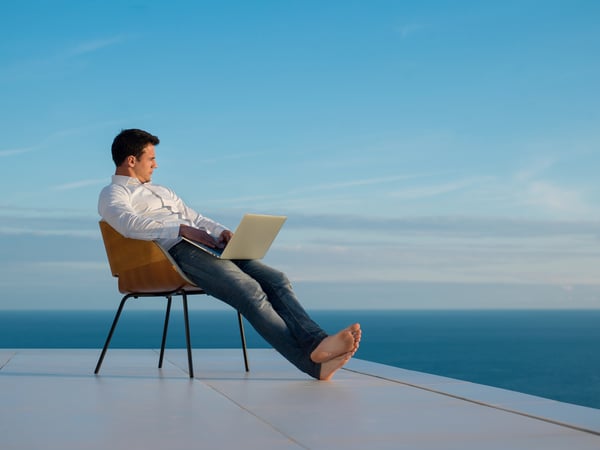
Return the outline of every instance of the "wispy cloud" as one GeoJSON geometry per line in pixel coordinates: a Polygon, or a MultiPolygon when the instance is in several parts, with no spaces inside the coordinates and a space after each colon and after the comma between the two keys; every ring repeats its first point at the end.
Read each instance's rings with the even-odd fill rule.
{"type": "Polygon", "coordinates": [[[413,24],[408,24],[402,25],[397,27],[396,30],[398,33],[403,39],[420,31],[425,28],[423,25],[415,23],[411,23],[413,24]]]}
{"type": "Polygon", "coordinates": [[[447,235],[478,238],[483,236],[500,237],[524,237],[583,236],[600,237],[600,221],[588,220],[567,221],[563,220],[541,220],[513,219],[497,217],[447,216],[420,216],[396,218],[374,217],[366,217],[357,215],[323,214],[296,214],[285,223],[287,228],[317,228],[340,231],[345,230],[369,230],[373,233],[386,237],[408,233],[417,233],[423,235],[431,234],[433,236],[447,235]]]}
{"type": "Polygon", "coordinates": [[[125,40],[125,35],[118,35],[110,37],[83,41],[77,44],[66,52],[68,56],[73,57],[87,54],[115,45],[119,44],[125,40]]]}
{"type": "MultiPolygon", "coordinates": [[[[194,161],[194,163],[199,164],[220,164],[235,160],[239,160],[243,159],[254,158],[261,156],[267,155],[271,152],[265,151],[257,151],[255,152],[247,152],[228,154],[221,154],[212,158],[202,158],[204,159],[194,161]]],[[[168,159],[168,156],[165,156],[165,159],[168,159]]]]}
{"type": "Polygon", "coordinates": [[[30,147],[26,147],[0,150],[0,157],[6,157],[18,155],[26,153],[33,151],[36,147],[32,146],[30,147]]]}
{"type": "Polygon", "coordinates": [[[541,181],[536,181],[528,184],[525,194],[525,203],[543,208],[548,211],[553,212],[571,214],[582,214],[591,213],[590,209],[583,200],[580,192],[574,189],[565,188],[549,182],[541,181]]]}
{"type": "MultiPolygon", "coordinates": [[[[231,204],[252,201],[285,200],[288,205],[292,202],[299,201],[297,195],[308,194],[313,194],[323,192],[341,190],[357,187],[381,185],[423,177],[428,175],[417,174],[413,175],[401,175],[380,177],[359,179],[307,186],[303,186],[285,191],[280,191],[275,193],[262,195],[258,194],[256,195],[219,199],[218,203],[226,203],[231,204]]],[[[311,197],[310,202],[314,202],[314,198],[311,197]]]]}
{"type": "MultiPolygon", "coordinates": [[[[40,54],[27,56],[4,63],[0,68],[0,80],[19,80],[42,77],[57,70],[63,70],[66,64],[71,60],[125,42],[129,36],[120,34],[103,38],[83,40],[68,47],[56,48],[41,48],[40,54]]],[[[68,68],[72,71],[72,66],[68,68]]]]}
{"type": "Polygon", "coordinates": [[[320,232],[317,241],[314,231],[309,239],[302,241],[297,238],[295,245],[283,236],[277,242],[270,257],[276,259],[276,266],[282,266],[295,279],[328,281],[333,280],[352,282],[363,280],[450,282],[478,283],[483,282],[564,284],[575,283],[598,284],[599,269],[593,262],[599,258],[600,248],[598,241],[592,236],[549,235],[507,236],[446,234],[432,231],[384,233],[385,239],[363,233],[355,233],[351,242],[349,233],[337,230],[328,238],[320,232]]]}
{"type": "Polygon", "coordinates": [[[516,172],[514,178],[519,182],[525,182],[530,181],[537,178],[542,174],[555,165],[558,161],[558,159],[553,157],[545,157],[545,158],[538,160],[527,166],[522,168],[516,172]]]}
{"type": "MultiPolygon", "coordinates": [[[[491,282],[598,283],[598,267],[594,263],[600,254],[599,222],[536,221],[444,216],[436,217],[389,218],[342,215],[295,215],[289,217],[285,230],[278,239],[269,257],[270,261],[290,274],[293,279],[354,282],[370,280],[448,282],[491,282]]],[[[9,261],[14,251],[25,263],[31,258],[58,270],[67,269],[71,261],[90,261],[89,270],[106,264],[95,217],[32,216],[24,213],[19,217],[0,217],[0,245],[6,250],[0,261],[9,261]],[[64,263],[56,256],[64,254],[64,263]]],[[[22,269],[23,276],[32,272],[22,269]]]]}
{"type": "Polygon", "coordinates": [[[120,125],[125,121],[118,119],[113,119],[109,120],[84,124],[77,127],[59,129],[50,133],[44,137],[39,138],[39,140],[31,145],[20,147],[4,149],[0,150],[0,158],[20,155],[35,151],[45,150],[52,147],[56,147],[58,143],[62,143],[66,139],[87,134],[93,131],[99,130],[110,127],[115,127],[120,125]]]}
{"type": "Polygon", "coordinates": [[[552,169],[560,163],[560,158],[550,156],[542,158],[519,170],[514,174],[512,183],[507,183],[507,189],[512,190],[512,195],[516,204],[523,205],[529,208],[533,208],[540,212],[560,217],[599,217],[600,212],[597,207],[586,201],[585,196],[585,189],[577,185],[575,181],[566,186],[563,180],[559,181],[552,175],[552,169]]]}
{"type": "Polygon", "coordinates": [[[317,191],[325,191],[350,188],[351,187],[364,186],[368,186],[384,184],[416,178],[420,177],[422,175],[398,175],[396,176],[380,177],[346,181],[334,183],[324,184],[300,188],[291,191],[287,194],[292,194],[317,191]]]}
{"type": "Polygon", "coordinates": [[[107,178],[102,178],[100,179],[94,179],[82,180],[63,184],[51,187],[54,190],[59,191],[63,191],[77,189],[84,187],[91,186],[96,186],[100,185],[107,184],[107,178]]]}
{"type": "Polygon", "coordinates": [[[68,229],[45,229],[27,228],[22,226],[18,227],[7,227],[0,225],[0,237],[7,236],[30,236],[47,237],[54,236],[73,237],[98,238],[98,231],[92,228],[80,230],[68,229]]]}
{"type": "Polygon", "coordinates": [[[39,270],[57,270],[61,272],[69,271],[70,272],[93,271],[107,271],[107,266],[106,262],[102,261],[41,261],[37,262],[32,262],[27,264],[38,269],[39,270]]]}
{"type": "Polygon", "coordinates": [[[440,184],[429,185],[425,186],[419,186],[407,188],[397,192],[392,193],[391,196],[395,198],[409,200],[436,196],[445,194],[466,188],[471,186],[491,179],[490,177],[473,177],[440,184]]]}
{"type": "Polygon", "coordinates": [[[63,208],[24,208],[0,206],[0,236],[87,236],[97,237],[98,233],[97,224],[98,217],[93,210],[85,211],[63,208]]]}

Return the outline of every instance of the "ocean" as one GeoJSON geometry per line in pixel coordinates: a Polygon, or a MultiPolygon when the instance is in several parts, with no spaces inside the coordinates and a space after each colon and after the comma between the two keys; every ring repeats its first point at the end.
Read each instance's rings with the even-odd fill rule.
{"type": "MultiPolygon", "coordinates": [[[[425,372],[526,393],[565,402],[596,408],[600,408],[600,310],[451,310],[323,311],[317,310],[310,313],[328,332],[334,332],[357,320],[363,328],[363,339],[356,357],[407,369],[425,372]]],[[[101,348],[114,315],[114,311],[0,311],[0,348],[101,348]]],[[[194,348],[234,348],[240,346],[235,311],[191,310],[190,314],[192,339],[194,348]]],[[[160,348],[163,311],[126,308],[111,344],[111,348],[160,348]]],[[[185,347],[181,309],[173,308],[167,347],[185,347]]],[[[268,347],[248,324],[246,328],[249,347],[268,347]]]]}

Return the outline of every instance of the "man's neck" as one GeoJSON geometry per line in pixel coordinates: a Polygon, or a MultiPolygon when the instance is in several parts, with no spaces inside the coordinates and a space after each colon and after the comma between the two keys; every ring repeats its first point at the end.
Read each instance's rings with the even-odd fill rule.
{"type": "Polygon", "coordinates": [[[115,175],[125,176],[133,178],[135,178],[134,174],[132,172],[129,168],[125,167],[117,167],[115,173],[115,175]]]}

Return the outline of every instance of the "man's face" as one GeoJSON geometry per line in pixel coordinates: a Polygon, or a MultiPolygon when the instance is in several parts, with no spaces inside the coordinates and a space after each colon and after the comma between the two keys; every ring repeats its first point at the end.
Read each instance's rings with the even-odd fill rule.
{"type": "Polygon", "coordinates": [[[155,146],[152,144],[148,144],[145,148],[139,160],[134,159],[132,169],[136,177],[139,181],[143,183],[150,182],[154,169],[158,167],[156,162],[155,151],[155,146]]]}

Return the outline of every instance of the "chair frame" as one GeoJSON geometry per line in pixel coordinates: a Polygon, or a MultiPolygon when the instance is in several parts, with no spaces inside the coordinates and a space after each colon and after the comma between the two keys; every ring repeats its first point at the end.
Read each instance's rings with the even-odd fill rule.
{"type": "MultiPolygon", "coordinates": [[[[182,296],[188,364],[190,379],[194,376],[188,306],[188,295],[203,295],[207,293],[189,280],[166,251],[155,242],[126,238],[120,234],[104,221],[99,222],[100,227],[112,274],[119,280],[119,291],[124,294],[119,305],[95,369],[94,374],[98,374],[118,323],[122,312],[127,301],[132,298],[159,297],[165,297],[167,301],[158,367],[162,368],[173,296],[182,296]],[[148,277],[149,273],[155,275],[159,277],[148,277]],[[130,247],[125,251],[126,246],[130,247]]],[[[237,311],[238,322],[244,359],[245,371],[249,372],[249,367],[243,321],[241,313],[237,311]]]]}

